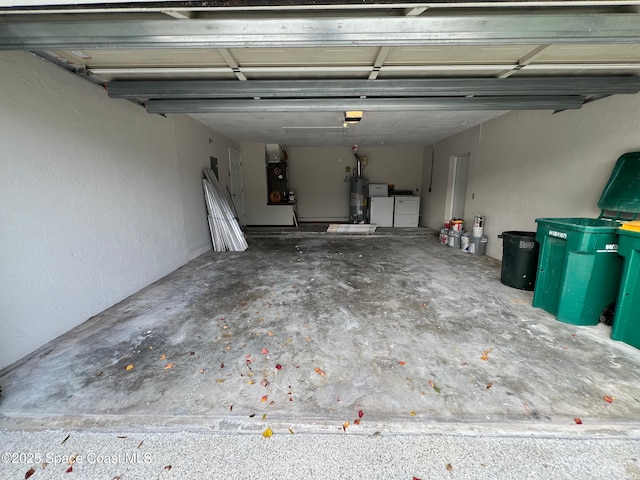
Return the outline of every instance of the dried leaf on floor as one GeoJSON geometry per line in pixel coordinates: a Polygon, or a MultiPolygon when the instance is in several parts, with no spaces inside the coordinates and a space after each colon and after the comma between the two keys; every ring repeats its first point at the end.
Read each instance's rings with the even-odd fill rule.
{"type": "Polygon", "coordinates": [[[485,361],[488,361],[489,357],[488,356],[494,349],[494,347],[492,347],[487,350],[483,351],[482,356],[481,354],[481,359],[485,361]]]}
{"type": "Polygon", "coordinates": [[[604,400],[608,403],[613,403],[613,402],[615,399],[615,397],[608,396],[604,396],[604,400]]]}
{"type": "Polygon", "coordinates": [[[203,374],[205,370],[204,369],[200,369],[198,373],[201,374],[203,374]]]}
{"type": "Polygon", "coordinates": [[[66,470],[65,473],[69,473],[73,472],[73,466],[69,466],[66,470]]]}
{"type": "Polygon", "coordinates": [[[406,365],[406,362],[404,361],[399,361],[398,364],[402,366],[406,365]]]}
{"type": "Polygon", "coordinates": [[[487,383],[486,387],[487,389],[491,389],[493,385],[490,381],[489,383],[487,383]]]}
{"type": "Polygon", "coordinates": [[[273,336],[273,331],[268,331],[267,334],[269,336],[273,336]]]}
{"type": "Polygon", "coordinates": [[[452,471],[453,469],[452,465],[449,462],[446,466],[446,468],[448,471],[452,471]]]}
{"type": "Polygon", "coordinates": [[[291,434],[294,434],[294,432],[292,428],[290,426],[289,431],[291,434]]]}
{"type": "Polygon", "coordinates": [[[275,367],[277,370],[281,370],[282,369],[282,365],[278,363],[277,363],[275,367]]]}
{"type": "Polygon", "coordinates": [[[25,474],[25,480],[31,477],[35,472],[34,468],[32,466],[25,474]]]}
{"type": "Polygon", "coordinates": [[[265,395],[261,397],[261,402],[263,402],[263,403],[268,401],[268,395],[265,395]]]}
{"type": "Polygon", "coordinates": [[[172,466],[171,465],[167,465],[163,468],[168,471],[172,469],[172,466]]]}
{"type": "Polygon", "coordinates": [[[140,449],[143,444],[144,440],[143,440],[138,444],[137,449],[140,449]]]}
{"type": "Polygon", "coordinates": [[[166,354],[162,354],[159,359],[161,360],[165,360],[167,358],[166,354]]]}
{"type": "Polygon", "coordinates": [[[364,416],[364,412],[361,410],[359,410],[358,413],[358,417],[361,418],[364,416]]]}
{"type": "Polygon", "coordinates": [[[267,415],[265,412],[262,416],[262,421],[266,420],[267,416],[267,415]]]}
{"type": "Polygon", "coordinates": [[[225,381],[225,379],[224,378],[220,378],[215,381],[218,383],[224,383],[225,381]]]}
{"type": "Polygon", "coordinates": [[[220,366],[221,369],[225,367],[224,363],[221,363],[220,366]]]}
{"type": "Polygon", "coordinates": [[[413,475],[412,480],[422,480],[420,478],[414,476],[413,475]]]}
{"type": "Polygon", "coordinates": [[[346,420],[343,424],[343,431],[347,432],[346,431],[346,430],[350,425],[351,424],[347,421],[346,420]]]}
{"type": "Polygon", "coordinates": [[[360,425],[360,419],[358,418],[359,419],[355,419],[354,422],[355,425],[360,425]]]}
{"type": "Polygon", "coordinates": [[[268,349],[264,348],[263,348],[261,352],[261,354],[267,354],[269,353],[268,349]]]}
{"type": "Polygon", "coordinates": [[[429,384],[431,387],[436,393],[440,393],[440,388],[435,384],[433,380],[429,380],[429,384]]]}
{"type": "Polygon", "coordinates": [[[415,411],[410,411],[410,416],[415,417],[417,414],[415,411]]]}
{"type": "Polygon", "coordinates": [[[575,419],[574,417],[574,422],[579,425],[581,425],[583,423],[581,419],[577,417],[575,419]]]}
{"type": "Polygon", "coordinates": [[[126,371],[129,371],[133,369],[134,367],[134,365],[132,364],[128,364],[125,368],[126,371]]]}
{"type": "Polygon", "coordinates": [[[323,377],[326,375],[324,371],[318,367],[316,367],[315,370],[315,372],[323,377]]]}
{"type": "Polygon", "coordinates": [[[172,369],[174,365],[173,363],[168,363],[170,364],[165,365],[164,369],[172,369]]]}
{"type": "Polygon", "coordinates": [[[261,381],[261,386],[265,387],[269,385],[269,381],[265,378],[264,377],[261,381]]]}
{"type": "Polygon", "coordinates": [[[271,428],[269,426],[263,431],[262,436],[265,438],[269,438],[273,436],[273,432],[271,428]]]}

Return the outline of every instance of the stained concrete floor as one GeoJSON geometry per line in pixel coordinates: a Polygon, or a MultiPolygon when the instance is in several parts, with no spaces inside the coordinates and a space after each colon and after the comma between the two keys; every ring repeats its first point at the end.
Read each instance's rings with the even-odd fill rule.
{"type": "MultiPolygon", "coordinates": [[[[328,478],[531,478],[594,478],[593,472],[619,478],[640,478],[640,350],[610,339],[610,326],[579,327],[558,322],[552,315],[531,306],[532,294],[500,284],[500,262],[488,257],[476,257],[439,244],[435,232],[425,229],[379,229],[376,235],[325,234],[317,225],[295,229],[247,229],[250,249],[242,253],[207,253],[59,338],[16,365],[0,373],[3,394],[0,417],[5,452],[34,448],[63,450],[59,442],[67,435],[86,446],[112,445],[111,452],[121,451],[124,440],[157,445],[153,475],[135,470],[149,465],[132,465],[132,478],[164,478],[172,472],[160,465],[174,456],[174,466],[186,458],[175,453],[188,444],[197,452],[218,442],[237,446],[236,475],[217,467],[220,477],[209,472],[207,478],[252,478],[246,459],[264,460],[263,478],[279,478],[283,465],[301,478],[326,478],[322,461],[343,459],[341,472],[328,478]],[[272,469],[263,456],[283,448],[272,469]],[[456,461],[441,472],[447,452],[456,461]],[[261,435],[268,426],[275,433],[269,440],[261,435]],[[359,461],[349,456],[350,449],[360,452],[359,461]],[[496,448],[506,457],[496,461],[496,448]]],[[[23,465],[0,463],[0,468],[16,476],[25,475],[23,465]]],[[[37,469],[35,478],[55,478],[64,470],[37,469]]],[[[85,461],[85,478],[98,478],[85,461]]],[[[201,467],[193,458],[181,472],[201,467]]]]}

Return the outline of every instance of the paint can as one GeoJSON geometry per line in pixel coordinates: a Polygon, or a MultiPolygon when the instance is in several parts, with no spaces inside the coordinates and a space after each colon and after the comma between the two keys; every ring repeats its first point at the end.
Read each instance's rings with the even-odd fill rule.
{"type": "Polygon", "coordinates": [[[448,243],[448,238],[449,230],[446,228],[442,228],[440,229],[439,242],[440,244],[447,245],[448,243]]]}
{"type": "Polygon", "coordinates": [[[449,247],[458,248],[460,248],[460,244],[461,232],[459,231],[453,230],[449,230],[449,232],[448,243],[449,247]]]}
{"type": "Polygon", "coordinates": [[[478,215],[474,216],[473,235],[475,237],[480,237],[484,236],[484,216],[478,215]]]}
{"type": "Polygon", "coordinates": [[[473,236],[470,239],[469,251],[472,255],[481,256],[486,254],[486,250],[488,241],[488,236],[481,236],[477,237],[473,236]]]}
{"type": "Polygon", "coordinates": [[[470,233],[466,232],[467,233],[462,234],[460,242],[460,249],[465,252],[469,252],[470,242],[470,237],[471,237],[470,233]]]}
{"type": "Polygon", "coordinates": [[[463,227],[464,221],[462,220],[451,219],[451,229],[453,229],[455,231],[461,232],[463,231],[463,227]]]}

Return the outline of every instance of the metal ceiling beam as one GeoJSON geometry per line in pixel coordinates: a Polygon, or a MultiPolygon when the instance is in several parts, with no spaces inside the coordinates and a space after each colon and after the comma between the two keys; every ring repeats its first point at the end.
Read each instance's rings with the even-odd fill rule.
{"type": "Polygon", "coordinates": [[[41,5],[36,2],[20,2],[14,1],[15,5],[8,7],[0,7],[0,12],[4,14],[101,13],[144,13],[163,12],[167,10],[192,12],[244,12],[248,11],[291,12],[326,10],[338,11],[350,9],[360,11],[375,10],[404,10],[410,12],[419,8],[438,9],[499,8],[561,8],[565,7],[576,8],[610,8],[640,5],[640,0],[433,0],[426,2],[399,2],[392,0],[370,2],[363,0],[351,0],[339,2],[310,0],[289,1],[285,3],[277,0],[252,0],[240,2],[230,2],[226,0],[188,1],[171,1],[140,3],[111,3],[99,0],[58,0],[52,5],[41,5]]]}
{"type": "Polygon", "coordinates": [[[521,110],[544,109],[561,110],[581,108],[585,98],[578,96],[523,96],[521,97],[421,98],[377,99],[309,99],[299,100],[293,99],[263,100],[149,100],[146,104],[146,108],[149,113],[165,114],[170,113],[248,113],[289,112],[338,111],[352,110],[381,111],[473,110],[521,110]]]}
{"type": "Polygon", "coordinates": [[[640,91],[640,77],[564,77],[536,78],[525,77],[521,78],[499,79],[478,78],[474,79],[410,79],[386,80],[255,80],[243,82],[233,81],[183,80],[135,81],[114,81],[107,84],[108,95],[113,98],[158,99],[200,99],[243,98],[311,98],[334,97],[422,97],[445,96],[500,96],[633,94],[640,91]]]}
{"type": "Polygon", "coordinates": [[[344,46],[476,45],[517,44],[563,44],[640,43],[640,14],[623,14],[547,15],[482,15],[348,18],[342,17],[276,18],[210,19],[111,21],[62,22],[13,22],[0,24],[0,50],[90,49],[175,48],[295,47],[344,46]]]}

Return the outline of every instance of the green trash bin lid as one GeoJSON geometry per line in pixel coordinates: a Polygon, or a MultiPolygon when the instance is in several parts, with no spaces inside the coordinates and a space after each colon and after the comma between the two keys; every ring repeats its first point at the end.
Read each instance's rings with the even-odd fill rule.
{"type": "Polygon", "coordinates": [[[640,213],[640,152],[631,152],[622,155],[617,161],[608,182],[603,191],[598,203],[598,207],[602,210],[600,218],[620,218],[623,213],[630,213],[635,215],[640,213]],[[615,215],[605,215],[605,212],[614,212],[615,215]]]}

